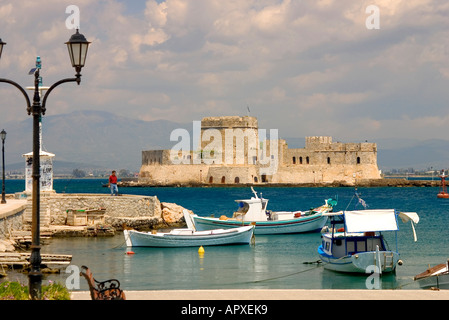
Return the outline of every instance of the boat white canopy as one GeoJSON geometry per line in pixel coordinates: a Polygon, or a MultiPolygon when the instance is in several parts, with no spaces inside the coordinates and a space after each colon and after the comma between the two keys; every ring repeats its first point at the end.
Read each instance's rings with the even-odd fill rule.
{"type": "Polygon", "coordinates": [[[365,232],[388,231],[397,231],[398,229],[396,215],[398,215],[404,223],[411,222],[411,224],[415,241],[417,241],[416,232],[414,227],[419,221],[419,215],[415,212],[397,212],[393,209],[379,209],[377,210],[367,210],[349,211],[329,212],[324,214],[328,216],[339,216],[344,215],[345,227],[345,231],[350,233],[365,232]]]}
{"type": "Polygon", "coordinates": [[[396,218],[395,211],[394,209],[384,209],[380,210],[371,210],[349,211],[344,211],[345,217],[345,226],[346,232],[365,232],[388,231],[397,231],[398,229],[396,218]]]}

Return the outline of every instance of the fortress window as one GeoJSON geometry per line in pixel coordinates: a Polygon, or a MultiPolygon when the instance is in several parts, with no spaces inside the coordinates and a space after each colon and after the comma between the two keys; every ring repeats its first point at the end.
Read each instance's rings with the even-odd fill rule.
{"type": "Polygon", "coordinates": [[[361,162],[361,158],[359,157],[357,157],[357,164],[360,164],[361,162]]]}
{"type": "Polygon", "coordinates": [[[221,179],[221,183],[224,184],[225,182],[225,177],[224,175],[221,179]]]}
{"type": "Polygon", "coordinates": [[[257,183],[258,181],[258,177],[254,177],[254,182],[257,183]]]}
{"type": "Polygon", "coordinates": [[[299,159],[299,163],[302,164],[303,164],[303,159],[301,156],[299,159]]]}
{"type": "Polygon", "coordinates": [[[296,157],[293,157],[292,160],[293,160],[293,164],[296,164],[296,157]]]}
{"type": "Polygon", "coordinates": [[[330,157],[327,157],[327,163],[330,164],[331,164],[331,160],[330,157]]]}
{"type": "Polygon", "coordinates": [[[309,157],[306,157],[306,164],[310,164],[310,160],[309,157]]]}
{"type": "Polygon", "coordinates": [[[213,177],[211,176],[209,179],[209,183],[211,183],[212,185],[213,181],[213,177]]]}
{"type": "Polygon", "coordinates": [[[237,184],[241,182],[240,181],[239,177],[235,177],[235,181],[233,181],[237,184]]]}

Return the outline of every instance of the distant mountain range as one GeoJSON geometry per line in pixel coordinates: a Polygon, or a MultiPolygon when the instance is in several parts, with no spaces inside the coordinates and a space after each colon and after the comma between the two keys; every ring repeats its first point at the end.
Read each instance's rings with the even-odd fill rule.
{"type": "MultiPolygon", "coordinates": [[[[136,120],[101,111],[76,111],[71,113],[52,116],[44,116],[43,121],[43,149],[56,155],[54,168],[58,171],[58,165],[68,170],[72,169],[127,169],[131,171],[138,171],[141,164],[141,150],[162,149],[169,149],[177,143],[170,141],[170,134],[174,129],[183,128],[192,131],[192,123],[178,123],[165,120],[150,121],[136,120]]],[[[405,168],[426,169],[432,167],[437,170],[449,167],[449,140],[438,139],[419,141],[408,139],[383,139],[378,141],[378,160],[379,168],[384,170],[405,168]]],[[[21,155],[32,151],[32,119],[30,117],[24,121],[12,122],[0,124],[8,132],[5,147],[7,170],[14,170],[24,168],[24,160],[21,155]]],[[[304,147],[304,137],[299,138],[285,138],[290,148],[299,148],[304,147]]]]}
{"type": "MultiPolygon", "coordinates": [[[[65,114],[43,117],[43,150],[56,154],[55,161],[55,171],[57,163],[69,163],[76,168],[89,168],[126,169],[138,172],[141,164],[141,154],[142,150],[171,148],[175,143],[170,141],[170,134],[174,129],[187,126],[181,124],[164,120],[150,121],[136,120],[101,111],[76,111],[69,114],[65,114]]],[[[21,155],[32,151],[32,121],[31,117],[23,121],[0,124],[7,132],[7,136],[5,149],[7,162],[12,168],[17,166],[17,163],[25,163],[21,155]]]]}

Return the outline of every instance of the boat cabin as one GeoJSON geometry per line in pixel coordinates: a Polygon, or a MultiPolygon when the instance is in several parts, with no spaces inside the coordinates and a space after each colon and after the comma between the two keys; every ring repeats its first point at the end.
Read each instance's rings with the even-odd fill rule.
{"type": "Polygon", "coordinates": [[[360,211],[328,213],[330,217],[330,232],[322,234],[322,247],[324,252],[329,255],[338,258],[358,253],[375,251],[377,245],[380,251],[387,250],[381,231],[397,231],[397,224],[394,210],[366,210],[360,211]]]}
{"type": "Polygon", "coordinates": [[[235,200],[238,204],[238,210],[233,214],[233,218],[238,219],[244,221],[267,221],[267,217],[266,210],[269,199],[257,198],[252,197],[251,199],[247,200],[235,200]]]}
{"type": "Polygon", "coordinates": [[[233,214],[233,218],[238,220],[247,221],[268,221],[266,207],[267,209],[268,199],[263,198],[261,192],[261,197],[259,198],[256,191],[251,186],[251,189],[254,195],[251,199],[241,200],[235,200],[238,204],[238,210],[233,214]]]}
{"type": "Polygon", "coordinates": [[[379,248],[379,250],[383,251],[387,250],[381,234],[359,233],[348,234],[344,232],[339,232],[332,234],[327,234],[323,235],[322,244],[323,251],[327,254],[333,256],[337,258],[355,254],[357,253],[375,251],[377,245],[379,248]]]}

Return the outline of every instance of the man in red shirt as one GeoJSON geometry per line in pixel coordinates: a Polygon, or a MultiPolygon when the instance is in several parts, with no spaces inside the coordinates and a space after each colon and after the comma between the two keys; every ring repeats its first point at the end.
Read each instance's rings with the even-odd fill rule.
{"type": "Polygon", "coordinates": [[[117,180],[118,180],[116,175],[116,171],[112,171],[112,175],[109,178],[109,186],[111,190],[111,196],[117,196],[118,194],[117,180]]]}

